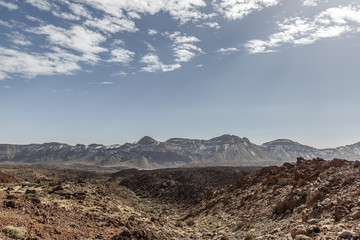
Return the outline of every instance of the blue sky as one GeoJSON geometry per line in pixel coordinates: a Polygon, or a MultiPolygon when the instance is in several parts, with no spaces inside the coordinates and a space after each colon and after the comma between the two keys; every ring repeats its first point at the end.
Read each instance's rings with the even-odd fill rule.
{"type": "Polygon", "coordinates": [[[238,135],[258,144],[279,138],[287,138],[306,144],[323,148],[355,143],[360,141],[360,113],[358,109],[360,101],[359,61],[360,55],[360,5],[357,1],[297,0],[134,0],[130,1],[120,0],[0,0],[0,79],[1,143],[38,143],[56,141],[72,144],[81,143],[87,144],[94,143],[110,144],[132,142],[147,134],[161,141],[173,137],[181,137],[207,139],[226,133],[238,135]]]}

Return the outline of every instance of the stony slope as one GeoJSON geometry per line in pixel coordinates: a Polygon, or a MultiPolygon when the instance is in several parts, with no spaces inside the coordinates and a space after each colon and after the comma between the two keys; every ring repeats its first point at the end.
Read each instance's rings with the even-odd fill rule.
{"type": "Polygon", "coordinates": [[[245,176],[226,187],[221,187],[214,191],[212,195],[192,207],[183,218],[184,222],[190,219],[197,224],[201,224],[200,228],[211,229],[214,225],[219,225],[227,232],[228,239],[296,239],[300,240],[321,239],[360,239],[360,205],[359,201],[360,191],[360,163],[337,159],[326,161],[320,158],[309,160],[298,158],[297,163],[286,163],[280,167],[267,167],[245,176]]]}
{"type": "Polygon", "coordinates": [[[21,183],[5,183],[0,185],[0,239],[8,240],[13,239],[98,239],[129,240],[142,239],[146,240],[167,239],[267,240],[281,239],[288,240],[325,240],[360,239],[360,163],[337,159],[327,161],[319,158],[311,160],[299,158],[296,163],[285,163],[281,166],[272,166],[257,170],[236,168],[200,168],[164,169],[148,171],[128,170],[114,174],[112,176],[67,169],[58,169],[47,166],[4,166],[1,171],[16,177],[21,183]]]}

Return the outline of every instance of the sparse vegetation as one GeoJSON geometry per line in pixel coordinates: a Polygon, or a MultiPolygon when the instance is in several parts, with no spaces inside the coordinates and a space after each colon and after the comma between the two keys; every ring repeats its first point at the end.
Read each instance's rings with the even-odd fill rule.
{"type": "Polygon", "coordinates": [[[241,221],[239,221],[238,223],[237,221],[236,228],[238,230],[239,230],[243,228],[244,226],[245,228],[245,222],[241,221]]]}
{"type": "Polygon", "coordinates": [[[190,227],[194,226],[195,224],[196,223],[192,220],[188,220],[190,221],[186,221],[186,225],[190,227]]]}
{"type": "Polygon", "coordinates": [[[247,232],[244,236],[244,240],[250,240],[254,239],[254,234],[250,232],[247,232]]]}
{"type": "Polygon", "coordinates": [[[184,226],[182,222],[181,221],[177,221],[175,224],[176,227],[182,228],[184,226]]]}

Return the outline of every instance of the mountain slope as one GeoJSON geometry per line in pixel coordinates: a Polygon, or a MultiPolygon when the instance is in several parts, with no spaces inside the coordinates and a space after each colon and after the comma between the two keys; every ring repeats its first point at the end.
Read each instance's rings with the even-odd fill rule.
{"type": "Polygon", "coordinates": [[[281,139],[269,142],[259,146],[250,142],[247,138],[242,138],[232,135],[225,135],[207,140],[188,139],[180,138],[173,138],[164,142],[160,142],[148,136],[142,138],[138,142],[107,146],[98,144],[84,145],[80,144],[73,146],[60,143],[47,143],[41,144],[19,145],[4,144],[0,145],[0,162],[10,161],[11,162],[51,164],[78,164],[94,166],[111,167],[121,167],[147,169],[175,167],[186,166],[186,167],[201,166],[259,166],[278,165],[284,162],[291,162],[295,161],[297,157],[312,158],[320,157],[325,159],[342,158],[353,160],[360,159],[360,143],[331,149],[318,149],[289,140],[281,139]]]}
{"type": "Polygon", "coordinates": [[[309,159],[320,157],[325,159],[342,158],[352,160],[356,160],[360,159],[360,143],[334,148],[322,149],[318,149],[308,146],[286,139],[280,139],[276,140],[262,144],[261,147],[264,151],[273,156],[278,160],[286,162],[291,162],[295,161],[297,157],[301,157],[309,159]]]}

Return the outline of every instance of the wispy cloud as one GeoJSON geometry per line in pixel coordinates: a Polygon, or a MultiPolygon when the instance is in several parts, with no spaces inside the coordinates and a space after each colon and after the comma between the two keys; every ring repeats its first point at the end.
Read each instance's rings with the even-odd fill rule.
{"type": "Polygon", "coordinates": [[[128,75],[128,73],[123,71],[119,71],[121,72],[117,72],[110,75],[113,77],[120,77],[118,76],[123,77],[124,77],[128,75]]]}
{"type": "Polygon", "coordinates": [[[174,0],[160,0],[156,1],[144,0],[120,1],[106,0],[84,0],[83,2],[93,7],[113,16],[118,17],[123,17],[123,11],[126,11],[130,13],[145,14],[149,14],[153,15],[162,11],[164,12],[168,12],[173,18],[178,20],[182,23],[189,22],[187,21],[200,19],[209,17],[198,9],[206,6],[205,1],[201,0],[184,0],[180,1],[174,0]]]}
{"type": "Polygon", "coordinates": [[[18,9],[18,6],[16,4],[8,2],[6,2],[2,0],[0,0],[0,8],[3,7],[5,7],[9,9],[10,10],[14,10],[18,9]]]}
{"type": "Polygon", "coordinates": [[[78,16],[81,16],[87,18],[91,18],[91,14],[90,13],[83,5],[75,3],[69,3],[69,8],[73,13],[74,14],[78,16]]]}
{"type": "Polygon", "coordinates": [[[222,27],[218,24],[220,23],[214,22],[205,22],[201,24],[198,26],[205,27],[203,26],[209,27],[215,29],[219,29],[222,27]]]}
{"type": "Polygon", "coordinates": [[[215,52],[223,54],[228,55],[238,52],[240,50],[237,48],[231,47],[229,48],[221,48],[215,51],[215,52]]]}
{"type": "Polygon", "coordinates": [[[63,12],[59,10],[52,10],[51,12],[54,16],[68,20],[80,20],[80,17],[73,14],[67,12],[63,12]]]}
{"type": "Polygon", "coordinates": [[[43,34],[48,36],[48,39],[51,44],[69,49],[71,49],[82,53],[82,60],[89,62],[96,62],[101,59],[97,56],[97,53],[108,51],[107,49],[100,46],[100,44],[106,40],[106,38],[97,32],[92,31],[85,28],[81,26],[76,25],[68,29],[58,27],[51,25],[47,25],[27,30],[35,34],[43,34]]]}
{"type": "Polygon", "coordinates": [[[148,34],[152,36],[158,34],[158,31],[153,29],[148,29],[148,34]]]}
{"type": "Polygon", "coordinates": [[[156,51],[156,48],[151,44],[147,42],[144,42],[147,47],[148,50],[154,52],[156,51]]]}
{"type": "Polygon", "coordinates": [[[317,0],[303,0],[303,5],[306,6],[317,6],[317,0]]]}
{"type": "Polygon", "coordinates": [[[103,85],[113,85],[114,83],[113,82],[105,81],[100,83],[103,85]]]}
{"type": "Polygon", "coordinates": [[[162,63],[157,55],[150,53],[142,57],[142,58],[140,62],[146,65],[142,69],[142,71],[147,72],[165,72],[172,71],[181,67],[181,65],[179,64],[169,64],[169,65],[162,63]]]}
{"type": "Polygon", "coordinates": [[[51,7],[52,8],[51,4],[44,0],[26,0],[26,2],[39,9],[45,11],[50,11],[51,7]]]}
{"type": "Polygon", "coordinates": [[[85,25],[93,27],[98,29],[104,32],[115,33],[124,31],[131,32],[135,32],[139,30],[135,27],[135,23],[131,20],[124,18],[118,18],[110,16],[107,16],[102,19],[98,19],[96,18],[89,20],[85,21],[85,25]]]}
{"type": "Polygon", "coordinates": [[[276,51],[281,47],[285,45],[295,46],[300,45],[306,45],[314,43],[322,39],[340,37],[346,33],[355,32],[360,32],[359,26],[360,22],[360,12],[359,7],[345,6],[346,7],[330,8],[317,15],[312,19],[298,17],[286,19],[286,20],[278,24],[278,28],[280,31],[269,36],[267,40],[251,40],[245,44],[245,47],[248,51],[251,54],[276,51]]]}
{"type": "Polygon", "coordinates": [[[32,42],[27,39],[22,33],[16,32],[11,33],[13,34],[6,34],[9,39],[13,43],[17,45],[28,46],[32,45],[32,42]]]}
{"type": "Polygon", "coordinates": [[[108,61],[112,62],[116,62],[126,64],[131,62],[132,60],[133,62],[133,58],[135,55],[135,53],[126,49],[122,48],[118,48],[111,50],[111,54],[112,58],[108,61]]]}
{"type": "Polygon", "coordinates": [[[201,41],[197,37],[185,35],[178,31],[171,34],[167,34],[168,38],[172,40],[173,40],[173,48],[176,62],[187,62],[189,61],[198,54],[200,53],[204,53],[201,48],[198,47],[194,44],[201,41]]]}
{"type": "Polygon", "coordinates": [[[0,20],[0,26],[4,26],[10,28],[12,27],[10,23],[0,20]]]}
{"type": "Polygon", "coordinates": [[[241,19],[255,11],[259,11],[265,8],[275,6],[279,4],[281,0],[213,0],[212,3],[216,11],[217,11],[222,14],[227,18],[233,20],[237,19],[241,19]]]}
{"type": "Polygon", "coordinates": [[[41,75],[66,74],[66,75],[74,73],[76,70],[80,70],[81,68],[77,61],[79,61],[78,57],[72,54],[62,50],[58,49],[54,49],[54,51],[43,54],[27,53],[16,50],[0,47],[0,79],[11,78],[10,74],[14,74],[29,78],[36,77],[34,76],[41,75]]]}

